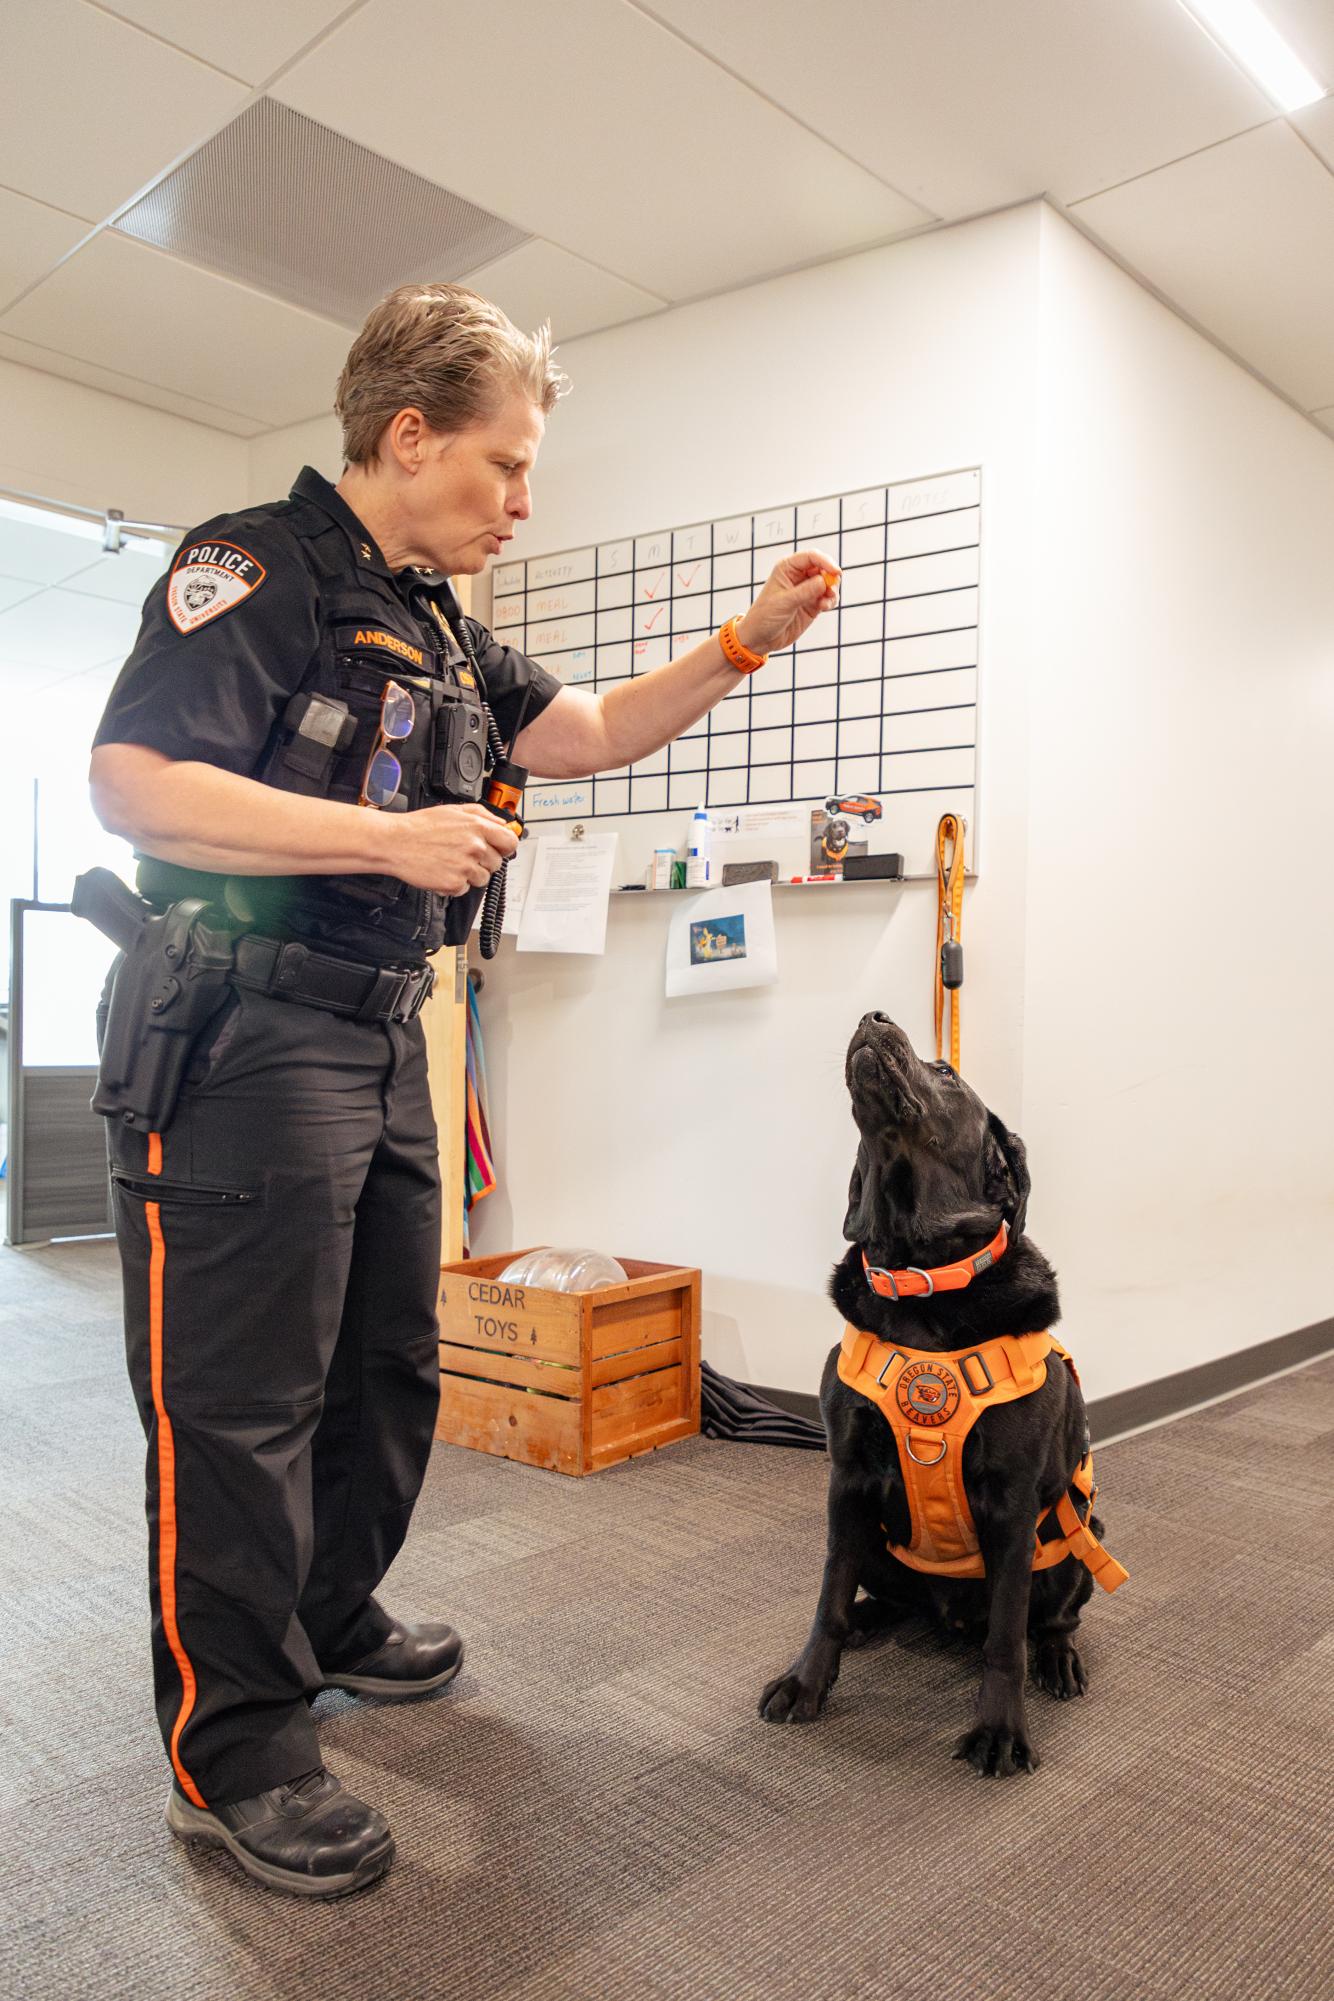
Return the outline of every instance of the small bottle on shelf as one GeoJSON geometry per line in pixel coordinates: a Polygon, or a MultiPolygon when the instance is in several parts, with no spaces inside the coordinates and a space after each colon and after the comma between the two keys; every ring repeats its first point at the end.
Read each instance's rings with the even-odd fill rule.
{"type": "Polygon", "coordinates": [[[711,824],[705,805],[701,802],[692,818],[686,864],[686,887],[691,888],[707,888],[711,879],[711,824]]]}

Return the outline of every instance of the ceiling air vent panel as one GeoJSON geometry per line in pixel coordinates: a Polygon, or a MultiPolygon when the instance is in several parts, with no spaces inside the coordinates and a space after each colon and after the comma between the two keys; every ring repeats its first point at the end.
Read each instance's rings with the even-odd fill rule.
{"type": "Polygon", "coordinates": [[[348,326],[357,326],[378,299],[400,282],[455,279],[529,240],[529,235],[467,201],[273,100],[262,97],[116,220],[118,231],[348,326]]]}

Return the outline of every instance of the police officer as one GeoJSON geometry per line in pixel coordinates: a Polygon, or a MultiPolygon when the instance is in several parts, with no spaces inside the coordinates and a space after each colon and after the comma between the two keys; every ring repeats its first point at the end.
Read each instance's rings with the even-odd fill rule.
{"type": "MultiPolygon", "coordinates": [[[[308,1701],[325,1686],[406,1698],[443,1686],[459,1669],[463,1644],[447,1624],[396,1621],[372,1595],[401,1545],[427,1463],[439,1394],[435,1309],[440,1233],[438,1157],[418,1010],[430,987],[430,953],[466,939],[479,897],[518,844],[511,828],[480,804],[484,750],[503,745],[536,774],[557,779],[622,767],[671,741],[834,602],[825,556],[785,557],[742,619],[655,671],[600,694],[571,688],[461,614],[446,578],[480,572],[531,512],[529,477],[561,384],[546,334],[522,336],[497,308],[457,285],[403,286],[376,307],[351,350],[336,392],[347,465],[336,487],[306,468],[288,498],[212,519],[190,533],[146,603],[141,631],[100,722],[92,763],[93,799],[104,825],[134,842],[146,902],[225,941],[228,971],[174,1096],[150,1130],[131,1111],[108,1122],[131,1376],[145,1430],[156,1709],[173,1773],[166,1818],[174,1834],[221,1844],[265,1886],[334,1896],[378,1877],[394,1856],[388,1822],[324,1769],[308,1701]]],[[[122,964],[110,997],[121,1045],[127,1010],[145,1010],[122,964]]]]}

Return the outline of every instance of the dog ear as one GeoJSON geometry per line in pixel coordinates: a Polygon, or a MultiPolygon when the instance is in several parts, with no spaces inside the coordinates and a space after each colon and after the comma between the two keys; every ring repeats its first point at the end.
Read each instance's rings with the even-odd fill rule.
{"type": "Polygon", "coordinates": [[[870,1185],[873,1181],[873,1174],[864,1141],[860,1145],[849,1185],[848,1205],[843,1226],[843,1236],[848,1242],[865,1244],[870,1241],[874,1220],[870,1185]]]}
{"type": "Polygon", "coordinates": [[[1024,1230],[1031,1183],[1024,1144],[1017,1134],[1010,1131],[994,1113],[988,1112],[989,1131],[999,1150],[1000,1160],[994,1163],[996,1172],[988,1174],[987,1196],[1001,1207],[1008,1221],[1011,1239],[1017,1239],[1024,1230]]]}

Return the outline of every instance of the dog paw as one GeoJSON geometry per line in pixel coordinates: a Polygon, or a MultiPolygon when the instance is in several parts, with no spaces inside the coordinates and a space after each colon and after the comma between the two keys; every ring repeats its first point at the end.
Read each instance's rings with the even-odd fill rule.
{"type": "Polygon", "coordinates": [[[967,1761],[979,1774],[989,1777],[1007,1776],[1021,1770],[1035,1772],[1040,1764],[1039,1756],[1032,1746],[1023,1727],[1011,1728],[1001,1725],[978,1725],[959,1739],[953,1754],[954,1758],[967,1761]]]}
{"type": "Polygon", "coordinates": [[[1088,1678],[1077,1648],[1067,1639],[1039,1641],[1035,1655],[1033,1677],[1037,1685],[1059,1701],[1084,1696],[1088,1685],[1088,1678]]]}
{"type": "Polygon", "coordinates": [[[829,1690],[829,1683],[816,1686],[803,1682],[796,1674],[790,1673],[773,1680],[765,1688],[759,1702],[759,1716],[772,1723],[815,1721],[823,1709],[829,1690]]]}

